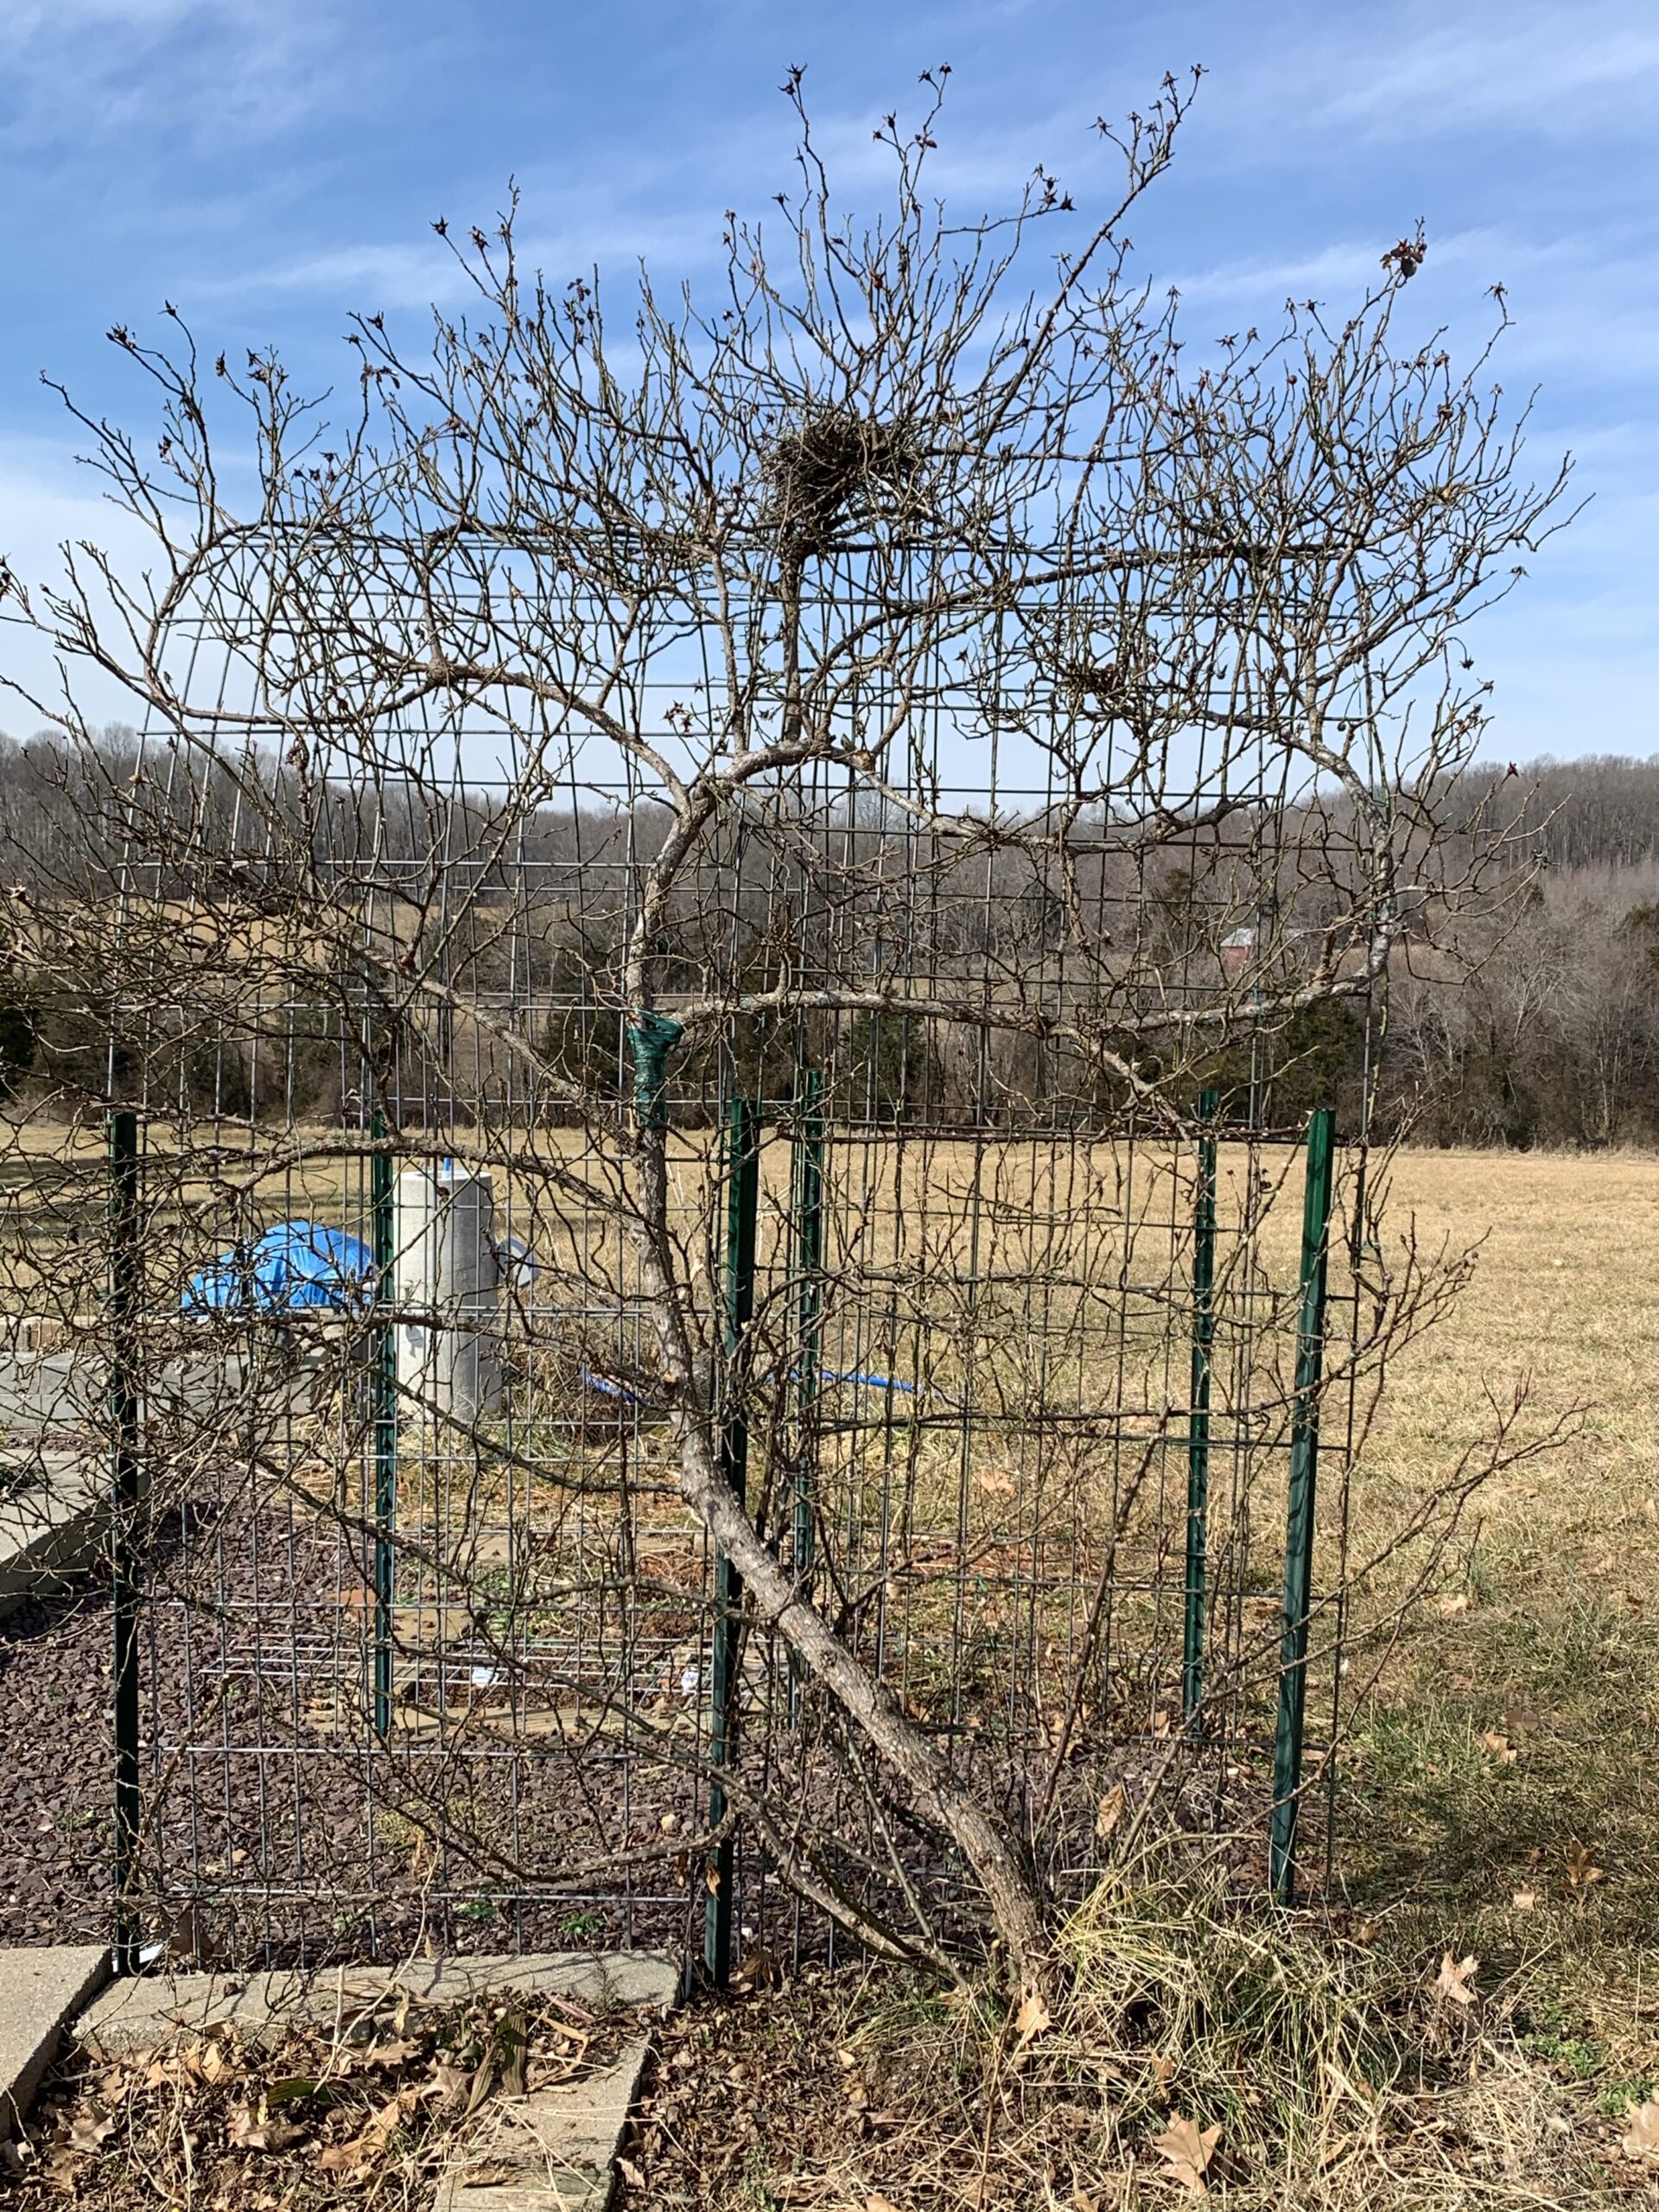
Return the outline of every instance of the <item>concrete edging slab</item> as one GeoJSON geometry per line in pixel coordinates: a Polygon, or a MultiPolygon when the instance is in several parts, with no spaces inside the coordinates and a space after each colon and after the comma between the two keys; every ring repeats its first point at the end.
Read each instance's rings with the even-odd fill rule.
{"type": "Polygon", "coordinates": [[[629,2044],[612,2064],[591,2075],[494,2107],[491,2133],[470,2145],[465,2158],[440,2179],[433,2212],[607,2212],[614,2187],[614,2166],[651,2046],[642,2038],[629,2044]]]}
{"type": "MultiPolygon", "coordinates": [[[[171,2036],[231,2023],[249,2043],[278,2037],[288,2025],[348,2019],[405,1990],[418,2001],[441,2006],[481,1995],[557,1993],[595,2010],[670,2008],[680,1993],[680,1967],[673,1956],[648,1953],[550,1953],[422,1961],[387,1968],[346,1967],[313,1975],[276,1971],[242,1977],[203,1974],[117,1980],[96,1997],[74,2025],[77,2038],[94,2056],[109,2061],[156,2047],[171,2036]]],[[[614,2186],[614,2165],[649,2051],[648,2041],[638,2037],[611,2063],[591,2075],[495,2104],[489,2130],[438,2182],[433,2212],[607,2212],[614,2186]]]]}
{"type": "Polygon", "coordinates": [[[95,1555],[102,1538],[105,1506],[98,1491],[102,1472],[95,1472],[80,1455],[64,1453],[60,1465],[42,1464],[39,1476],[0,1502],[0,1620],[16,1610],[47,1582],[85,1567],[95,1555]]]}
{"type": "Polygon", "coordinates": [[[76,2038],[96,2056],[108,2060],[156,2045],[178,2030],[194,2031],[231,2022],[248,2041],[279,2035],[289,2024],[317,2024],[377,2005],[404,1989],[429,2005],[458,2003],[475,1995],[546,1992],[566,1995],[594,2009],[670,2005],[679,1993],[679,1967],[672,1957],[653,1953],[549,1953],[416,1961],[386,1967],[345,1967],[309,1975],[287,1970],[238,1976],[207,1974],[125,1979],[111,1983],[75,2023],[76,2038]]]}
{"type": "Polygon", "coordinates": [[[57,2050],[63,2031],[110,1976],[110,1954],[105,1946],[51,1946],[0,1948],[0,2141],[8,2139],[20,2125],[57,2050]]]}

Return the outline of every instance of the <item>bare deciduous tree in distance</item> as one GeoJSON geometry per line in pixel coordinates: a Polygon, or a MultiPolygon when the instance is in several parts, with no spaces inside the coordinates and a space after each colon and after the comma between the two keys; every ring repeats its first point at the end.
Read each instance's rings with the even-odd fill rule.
{"type": "MultiPolygon", "coordinates": [[[[154,545],[142,573],[77,545],[55,586],[10,597],[65,666],[115,678],[172,749],[174,770],[101,794],[112,850],[143,852],[156,902],[145,924],[133,870],[111,953],[129,994],[229,1021],[258,961],[372,1010],[377,1036],[438,1046],[458,1010],[453,948],[488,931],[499,882],[539,821],[591,786],[628,792],[632,869],[608,935],[585,947],[591,1003],[675,1063],[750,1027],[891,1020],[1040,1052],[1077,1100],[1177,1119],[1195,1067],[1323,1002],[1370,992],[1408,931],[1421,940],[1476,885],[1465,770],[1484,724],[1464,632],[1560,521],[1566,471],[1535,487],[1520,473],[1522,422],[1488,384],[1488,349],[1459,372],[1436,337],[1401,344],[1402,299],[1427,247],[1403,239],[1350,315],[1293,302],[1274,334],[1231,335],[1185,366],[1176,307],[1133,275],[1125,221],[1171,162],[1193,88],[1173,82],[1121,134],[1122,191],[1093,219],[1040,171],[1001,213],[955,220],[925,191],[947,71],[913,130],[885,118],[893,195],[873,224],[842,213],[794,71],[784,88],[799,121],[796,181],[763,226],[727,215],[725,289],[713,308],[642,278],[620,336],[607,325],[596,279],[552,289],[519,262],[514,216],[451,243],[474,303],[411,351],[374,315],[356,326],[359,394],[346,420],[298,396],[274,356],[217,361],[111,334],[154,382],[164,419],[157,450],[82,415],[110,494],[154,545]],[[731,949],[755,856],[798,872],[805,924],[731,949]],[[925,882],[938,931],[923,950],[883,936],[873,886],[925,882]],[[987,883],[1041,910],[1029,944],[975,942],[964,921],[987,883]],[[393,921],[365,927],[363,874],[401,837],[393,921]],[[1027,806],[975,796],[990,749],[1030,763],[1027,806]],[[168,922],[168,885],[189,876],[203,917],[188,947],[168,922]],[[456,853],[442,795],[494,779],[456,853]],[[836,837],[802,792],[835,789],[836,837]],[[185,666],[184,642],[206,639],[211,683],[185,666]]],[[[645,1099],[616,1140],[629,1094],[620,1055],[588,1065],[469,1002],[466,1020],[537,1108],[582,1119],[617,1145],[612,1180],[541,1162],[567,1198],[627,1221],[656,1332],[685,1503],[742,1577],[750,1605],[971,1868],[1024,1985],[1051,1975],[1051,1924],[1024,1846],[849,1644],[723,1470],[711,1372],[720,1317],[671,1202],[671,1130],[645,1099]]],[[[30,694],[28,705],[91,762],[94,734],[71,702],[30,694]]],[[[520,1112],[473,1148],[534,1149],[520,1112]]]]}

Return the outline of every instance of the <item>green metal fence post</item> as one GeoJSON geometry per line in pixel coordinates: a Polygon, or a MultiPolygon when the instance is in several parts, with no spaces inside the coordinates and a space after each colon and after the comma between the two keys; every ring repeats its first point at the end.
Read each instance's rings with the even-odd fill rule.
{"type": "Polygon", "coordinates": [[[137,1538],[137,1521],[141,1498],[137,1332],[142,1304],[142,1258],[137,1116],[130,1110],[111,1111],[107,1124],[110,1240],[108,1410],[111,1440],[111,1607],[113,1625],[114,1888],[113,1963],[118,1974],[137,1973],[139,1935],[130,1898],[140,1826],[137,1538]]]}
{"type": "MultiPolygon", "coordinates": [[[[742,1341],[753,1316],[759,1187],[759,1109],[753,1103],[738,1099],[729,1107],[727,1133],[724,1359],[721,1376],[721,1467],[726,1479],[742,1501],[747,1491],[747,1421],[739,1388],[738,1366],[742,1341]]],[[[717,1557],[710,1716],[710,1827],[718,1827],[727,1815],[727,1796],[719,1775],[734,1759],[742,1583],[731,1562],[723,1554],[717,1557]]],[[[714,1986],[726,1986],[732,1965],[733,1897],[735,1858],[733,1839],[728,1834],[715,1846],[709,1861],[705,1927],[705,1964],[714,1986]]]]}
{"type": "MultiPolygon", "coordinates": [[[[816,1416],[822,1359],[822,1270],[823,1236],[823,1076],[819,1070],[806,1070],[801,1082],[792,1165],[792,1264],[797,1287],[798,1357],[795,1386],[795,1470],[793,1508],[793,1572],[799,1588],[810,1592],[815,1560],[816,1416]]],[[[798,1661],[791,1652],[789,1715],[792,1725],[798,1718],[802,1679],[798,1661]]]]}
{"type": "Polygon", "coordinates": [[[397,1422],[395,1327],[390,1317],[395,1254],[395,1230],[392,1159],[385,1146],[388,1132],[384,1114],[377,1109],[372,1127],[376,1145],[371,1161],[371,1213],[377,1314],[373,1335],[372,1379],[374,1469],[373,1484],[374,1548],[373,1724],[377,1739],[385,1744],[391,1732],[392,1692],[394,1548],[397,1497],[397,1422]]]}
{"type": "Polygon", "coordinates": [[[1192,1279],[1193,1307],[1190,1400],[1183,1664],[1183,1715],[1191,1723],[1202,1699],[1206,1592],[1211,1382],[1214,1324],[1217,1147],[1213,1125],[1218,1109],[1218,1094],[1213,1090],[1203,1093],[1198,1110],[1203,1127],[1198,1138],[1192,1279]]]}
{"type": "Polygon", "coordinates": [[[1270,1889],[1280,1903],[1294,1903],[1296,1872],[1296,1840],[1302,1767],[1319,1443],[1319,1397],[1321,1378],[1334,1151],[1334,1113],[1326,1108],[1313,1114],[1307,1139],[1297,1348],[1292,1421],[1278,1713],[1275,1730],[1269,1869],[1270,1889]]]}

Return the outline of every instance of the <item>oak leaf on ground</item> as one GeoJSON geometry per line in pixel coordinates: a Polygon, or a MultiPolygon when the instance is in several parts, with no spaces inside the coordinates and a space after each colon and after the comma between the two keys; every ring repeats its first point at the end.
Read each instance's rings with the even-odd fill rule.
{"type": "Polygon", "coordinates": [[[1205,2175],[1221,2134],[1219,2124],[1201,2130],[1194,2120],[1176,2113],[1164,2132],[1154,2139],[1153,2147],[1166,2162],[1172,2177],[1179,2181],[1192,2196],[1199,2196],[1208,2193],[1205,2175]]]}
{"type": "Polygon", "coordinates": [[[1467,1955],[1461,1960],[1454,1961],[1452,1951],[1448,1948],[1444,1954],[1439,1974],[1433,1985],[1435,1993],[1451,2002],[1467,2006],[1476,2001],[1476,1993],[1471,1985],[1480,1961],[1474,1955],[1467,1955]]]}
{"type": "Polygon", "coordinates": [[[1635,2159],[1647,2159],[1659,2157],[1659,2103],[1650,2099],[1639,2103],[1632,2100],[1626,2107],[1627,2131],[1621,2139],[1621,2149],[1626,2157],[1635,2159]]]}

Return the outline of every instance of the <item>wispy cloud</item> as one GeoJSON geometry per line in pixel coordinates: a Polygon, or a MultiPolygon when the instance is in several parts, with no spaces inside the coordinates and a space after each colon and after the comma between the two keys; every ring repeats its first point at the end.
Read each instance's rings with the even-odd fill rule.
{"type": "Polygon", "coordinates": [[[340,82],[334,67],[346,42],[343,22],[314,0],[285,0],[277,7],[242,0],[28,0],[0,10],[0,62],[7,88],[0,111],[0,143],[11,152],[33,154],[111,139],[127,139],[130,162],[176,161],[187,147],[249,148],[360,94],[340,82]]]}
{"type": "Polygon", "coordinates": [[[1444,10],[1409,10],[1382,30],[1379,16],[1369,16],[1370,35],[1353,41],[1350,79],[1318,105],[1315,114],[1325,124],[1344,127],[1358,123],[1395,138],[1460,127],[1575,130],[1584,126],[1586,109],[1615,133],[1637,127],[1659,102],[1659,25],[1631,22],[1629,9],[1583,4],[1477,6],[1448,21],[1444,10]]]}
{"type": "MultiPolygon", "coordinates": [[[[1649,612],[1659,585],[1659,16],[1646,0],[1404,0],[1344,8],[1314,0],[923,0],[906,8],[854,0],[830,16],[747,0],[620,0],[582,11],[523,0],[0,0],[0,171],[11,228],[0,286],[0,547],[47,565],[57,536],[106,533],[110,517],[67,460],[73,438],[42,406],[33,372],[44,361],[99,410],[143,421],[154,399],[96,334],[177,300],[212,343],[275,341],[309,385],[336,378],[346,310],[395,312],[412,345],[426,306],[463,302],[467,283],[427,225],[492,220],[512,174],[523,183],[522,257],[556,283],[600,264],[619,332],[639,258],[664,286],[717,282],[723,207],[777,220],[770,194],[799,187],[779,79],[786,61],[804,61],[837,199],[855,216],[890,205],[891,157],[869,135],[885,110],[919,116],[922,66],[956,64],[931,182],[964,218],[1005,203],[1039,160],[1077,194],[1080,223],[1114,191],[1119,164],[1091,124],[1147,102],[1165,67],[1211,67],[1172,175],[1134,218],[1140,272],[1183,292],[1193,345],[1276,316],[1287,295],[1344,307],[1375,281],[1382,249],[1421,213],[1431,252],[1405,303],[1411,327],[1450,323],[1459,348],[1485,334],[1491,283],[1503,280],[1516,320],[1494,371],[1516,394],[1541,380],[1535,450],[1578,449],[1593,508],[1491,625],[1487,651],[1515,747],[1556,744],[1569,706],[1608,744],[1622,715],[1651,735],[1659,656],[1649,612]]],[[[1065,243],[1056,224],[1035,254],[1065,243]]]]}

